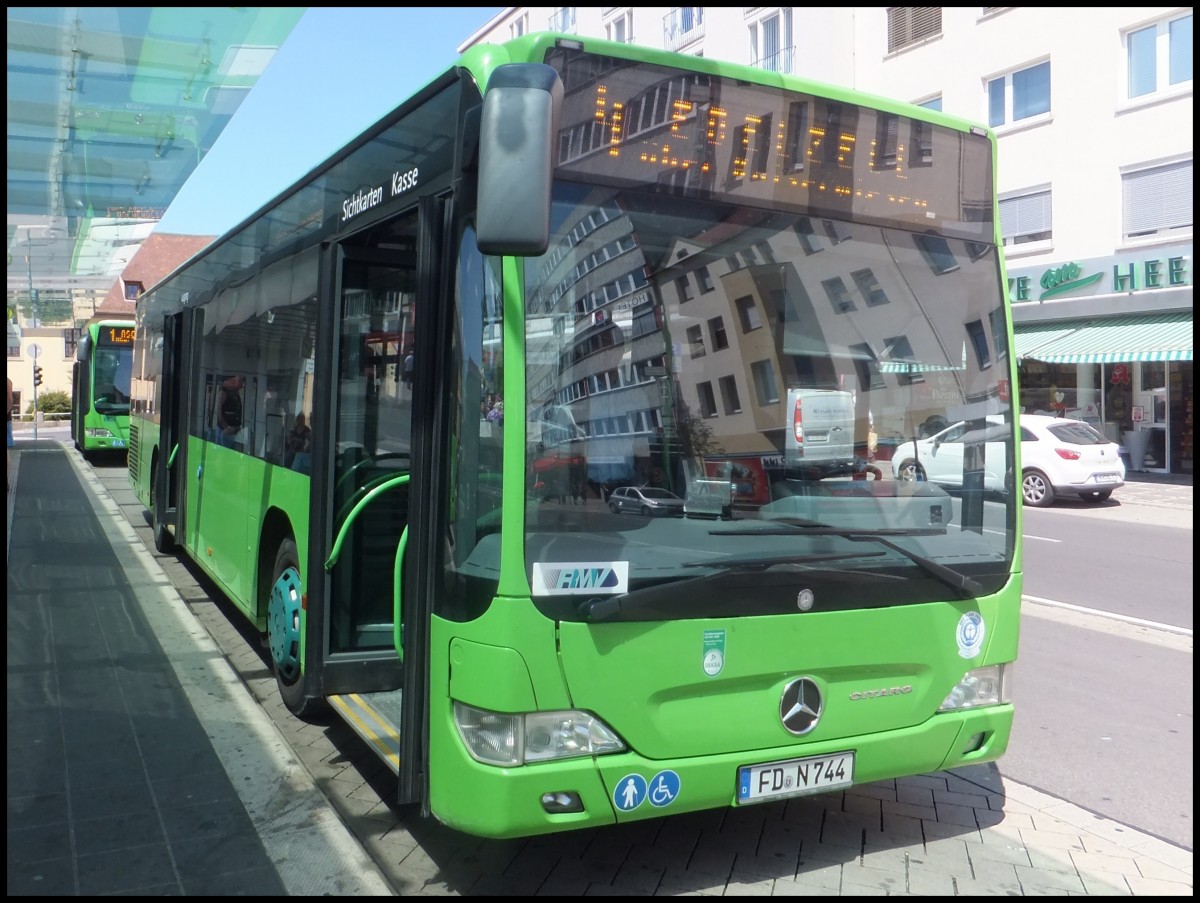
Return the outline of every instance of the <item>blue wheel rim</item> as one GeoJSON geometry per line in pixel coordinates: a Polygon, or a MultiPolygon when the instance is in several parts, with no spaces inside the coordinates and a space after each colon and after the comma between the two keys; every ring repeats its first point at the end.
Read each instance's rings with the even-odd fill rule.
{"type": "Polygon", "coordinates": [[[270,650],[274,662],[284,680],[293,681],[299,674],[301,588],[299,575],[295,568],[287,568],[278,578],[272,588],[268,610],[268,637],[270,650]]]}

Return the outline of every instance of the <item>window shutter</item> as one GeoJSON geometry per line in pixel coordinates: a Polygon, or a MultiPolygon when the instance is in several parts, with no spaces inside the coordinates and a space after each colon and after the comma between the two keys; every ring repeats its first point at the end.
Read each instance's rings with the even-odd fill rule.
{"type": "Polygon", "coordinates": [[[1124,235],[1131,236],[1151,234],[1163,230],[1188,227],[1193,224],[1193,162],[1190,160],[1127,174],[1123,178],[1123,205],[1124,235]]]}

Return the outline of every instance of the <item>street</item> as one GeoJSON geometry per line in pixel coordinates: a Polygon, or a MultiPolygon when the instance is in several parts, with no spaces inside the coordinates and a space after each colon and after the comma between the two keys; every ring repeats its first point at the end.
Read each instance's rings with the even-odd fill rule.
{"type": "Polygon", "coordinates": [[[1192,487],[1132,481],[1103,506],[1071,502],[1024,512],[1025,603],[1015,693],[1018,706],[1010,748],[1000,764],[1003,774],[1189,848],[1193,845],[1192,487]]]}
{"type": "MultiPolygon", "coordinates": [[[[967,800],[969,791],[1009,785],[1006,823],[1025,817],[1019,786],[1095,815],[1097,824],[1123,826],[1192,850],[1190,584],[1182,591],[1169,586],[1173,574],[1190,573],[1191,487],[1131,483],[1105,508],[1063,505],[1025,515],[1026,606],[1015,691],[1017,717],[1010,749],[997,765],[967,771],[944,799],[967,800]],[[1119,528],[1121,549],[1153,548],[1158,564],[1142,574],[1141,597],[1169,597],[1153,614],[1177,622],[1174,630],[1133,619],[1127,600],[1114,599],[1104,572],[1096,570],[1094,550],[1119,528]],[[1114,612],[1119,619],[1080,609],[1114,612]]],[[[544,883],[567,862],[573,876],[599,877],[624,862],[611,881],[627,888],[629,859],[645,841],[646,826],[630,826],[517,842],[480,842],[416,817],[412,811],[386,803],[393,780],[338,718],[304,726],[274,702],[274,686],[258,640],[195,571],[162,559],[177,589],[229,659],[368,852],[401,893],[479,894],[502,873],[520,886],[588,887],[575,879],[544,883]]],[[[655,846],[675,828],[719,844],[697,858],[696,850],[685,857],[687,882],[659,885],[658,893],[695,892],[708,869],[742,874],[740,887],[749,879],[737,864],[756,856],[765,835],[794,821],[794,813],[821,812],[823,796],[789,804],[715,813],[711,819],[665,819],[655,846]]],[[[120,506],[121,513],[148,548],[150,539],[143,512],[129,490],[124,461],[113,459],[84,464],[120,506]]],[[[833,894],[867,892],[868,887],[852,883],[848,859],[833,894]]],[[[1015,892],[1006,880],[980,883],[978,894],[1015,892]]],[[[938,805],[947,778],[930,774],[931,804],[938,805]]],[[[844,805],[857,811],[864,799],[846,792],[844,805]]],[[[952,837],[979,829],[944,825],[952,837]]],[[[770,866],[775,888],[786,883],[770,866]]],[[[1082,893],[1105,892],[1085,883],[1082,893]]],[[[853,874],[877,874],[856,865],[853,874]]]]}

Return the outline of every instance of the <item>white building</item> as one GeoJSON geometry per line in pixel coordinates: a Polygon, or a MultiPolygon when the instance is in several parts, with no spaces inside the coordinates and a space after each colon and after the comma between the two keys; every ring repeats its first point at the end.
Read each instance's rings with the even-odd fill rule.
{"type": "Polygon", "coordinates": [[[1095,420],[1126,445],[1134,470],[1192,473],[1193,192],[1192,9],[1183,7],[1052,8],[908,7],[805,8],[795,7],[508,7],[459,46],[499,42],[538,30],[634,43],[750,65],[920,104],[991,126],[999,136],[999,194],[1024,409],[1059,411],[1095,420]]]}

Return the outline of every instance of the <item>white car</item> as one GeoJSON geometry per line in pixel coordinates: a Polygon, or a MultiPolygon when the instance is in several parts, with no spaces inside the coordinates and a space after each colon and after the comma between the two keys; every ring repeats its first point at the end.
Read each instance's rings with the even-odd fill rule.
{"type": "MultiPolygon", "coordinates": [[[[1074,495],[1087,502],[1102,502],[1125,483],[1125,467],[1116,444],[1086,422],[1047,415],[1020,414],[1022,471],[1021,484],[1024,504],[1045,508],[1061,495],[1074,495]]],[[[900,480],[927,480],[943,486],[961,488],[963,481],[964,450],[968,443],[984,440],[984,490],[999,491],[1004,488],[1007,459],[1004,443],[989,440],[986,434],[1005,429],[1000,418],[990,416],[983,436],[968,431],[966,422],[955,423],[931,437],[898,445],[892,458],[893,476],[900,480]]]]}
{"type": "Polygon", "coordinates": [[[648,517],[659,515],[666,516],[684,516],[684,499],[664,489],[651,487],[636,487],[628,486],[614,489],[608,499],[608,507],[615,514],[630,511],[648,517]]]}

